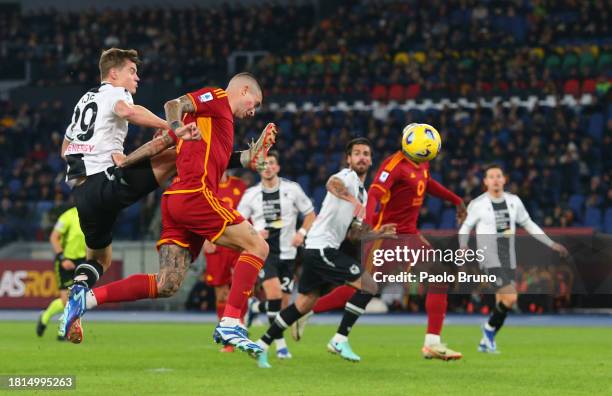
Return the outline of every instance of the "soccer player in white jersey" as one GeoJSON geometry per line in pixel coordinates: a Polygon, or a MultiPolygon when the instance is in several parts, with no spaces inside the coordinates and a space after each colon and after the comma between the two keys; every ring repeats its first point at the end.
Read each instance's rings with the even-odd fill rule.
{"type": "Polygon", "coordinates": [[[503,325],[508,312],[517,301],[517,292],[515,286],[516,259],[514,243],[514,238],[516,231],[516,224],[520,224],[532,236],[564,257],[568,255],[567,249],[562,245],[551,240],[537,224],[532,221],[520,198],[513,194],[503,191],[506,180],[502,168],[498,165],[490,165],[485,167],[483,180],[486,190],[483,194],[471,201],[467,209],[467,216],[459,231],[459,243],[461,248],[467,249],[470,231],[476,226],[477,248],[483,250],[485,259],[481,264],[487,273],[496,276],[496,304],[488,321],[482,325],[482,338],[479,345],[479,352],[497,353],[495,337],[503,325]]]}
{"type": "MultiPolygon", "coordinates": [[[[384,225],[377,231],[373,232],[363,222],[367,193],[363,183],[372,162],[371,153],[371,144],[367,138],[355,138],[346,145],[346,152],[348,167],[331,176],[327,183],[328,192],[323,202],[321,210],[306,238],[304,254],[302,260],[302,274],[299,280],[298,293],[295,303],[287,307],[278,314],[270,327],[257,343],[266,351],[273,340],[278,339],[289,326],[311,310],[319,297],[338,285],[348,284],[359,290],[346,304],[344,315],[337,332],[327,345],[329,351],[351,361],[359,361],[360,357],[353,352],[348,342],[348,334],[377,290],[376,284],[369,273],[363,271],[359,262],[338,250],[342,242],[347,236],[351,239],[361,239],[367,236],[387,234],[395,234],[395,225],[391,224],[384,225]]],[[[258,356],[258,365],[262,368],[270,368],[266,352],[258,356]]]]}
{"type": "Polygon", "coordinates": [[[66,182],[72,186],[80,221],[87,247],[86,261],[75,268],[74,282],[91,288],[110,265],[112,254],[112,228],[120,211],[156,189],[175,172],[174,157],[170,151],[127,170],[120,177],[113,174],[115,170],[112,156],[123,153],[123,146],[129,123],[163,130],[164,134],[175,133],[184,139],[199,138],[194,123],[170,132],[167,122],[143,107],[133,103],[132,95],[136,93],[139,79],[137,71],[139,62],[137,51],[112,48],[102,53],[99,62],[101,85],[90,90],[81,97],[75,106],[72,121],[67,128],[61,152],[67,163],[66,182]]]}
{"type": "MultiPolygon", "coordinates": [[[[299,184],[278,176],[280,169],[278,152],[270,151],[266,160],[266,168],[260,172],[261,182],[245,191],[244,197],[237,208],[246,220],[251,219],[255,229],[266,239],[269,246],[269,254],[259,275],[266,297],[266,301],[258,301],[254,298],[249,301],[249,315],[266,312],[271,325],[280,310],[288,306],[293,288],[293,279],[297,247],[301,246],[316,217],[312,203],[299,184]],[[296,231],[297,218],[300,213],[303,217],[303,223],[300,229],[296,231]]],[[[278,359],[292,358],[283,336],[275,340],[278,359]]]]}

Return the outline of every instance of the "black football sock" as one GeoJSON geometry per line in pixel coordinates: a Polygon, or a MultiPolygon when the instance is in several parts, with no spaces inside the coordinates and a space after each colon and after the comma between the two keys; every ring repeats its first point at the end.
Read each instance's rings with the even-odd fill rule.
{"type": "Polygon", "coordinates": [[[84,263],[80,264],[75,268],[73,280],[74,284],[78,284],[84,286],[88,288],[92,288],[103,274],[104,270],[102,266],[95,260],[88,260],[84,263]]]}
{"type": "Polygon", "coordinates": [[[257,309],[258,313],[266,313],[268,310],[268,302],[266,301],[260,301],[257,305],[257,309]]]}
{"type": "Polygon", "coordinates": [[[358,291],[352,296],[346,304],[342,320],[338,328],[337,333],[341,335],[348,336],[352,327],[363,313],[365,313],[365,308],[374,296],[371,294],[358,291]]]}
{"type": "Polygon", "coordinates": [[[274,321],[266,332],[261,338],[261,339],[265,344],[269,345],[276,339],[282,337],[283,332],[303,315],[298,310],[295,305],[296,304],[291,304],[277,315],[274,321]]]}
{"type": "Polygon", "coordinates": [[[500,330],[503,325],[508,313],[509,308],[504,305],[500,300],[495,306],[491,315],[488,322],[489,326],[495,329],[496,332],[500,330]]]}

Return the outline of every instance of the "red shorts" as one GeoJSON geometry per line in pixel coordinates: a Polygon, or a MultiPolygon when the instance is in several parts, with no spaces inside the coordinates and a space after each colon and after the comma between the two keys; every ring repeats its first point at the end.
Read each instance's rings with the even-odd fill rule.
{"type": "Polygon", "coordinates": [[[193,261],[198,257],[205,240],[212,242],[216,241],[223,233],[228,226],[242,223],[245,219],[235,210],[230,208],[227,203],[219,199],[209,189],[200,192],[173,194],[164,194],[161,201],[162,221],[162,231],[160,239],[157,244],[158,249],[162,244],[175,244],[189,249],[193,261]]]}
{"type": "Polygon", "coordinates": [[[217,246],[215,252],[211,254],[205,254],[206,260],[205,280],[207,284],[213,287],[227,285],[231,284],[233,270],[240,255],[239,251],[221,246],[217,246]]]}

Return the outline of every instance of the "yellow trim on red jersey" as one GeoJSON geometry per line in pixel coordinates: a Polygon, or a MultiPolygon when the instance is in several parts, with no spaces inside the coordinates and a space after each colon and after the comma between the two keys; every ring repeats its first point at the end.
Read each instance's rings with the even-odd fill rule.
{"type": "Polygon", "coordinates": [[[154,274],[148,274],[148,296],[149,298],[153,298],[157,297],[157,286],[156,275],[154,274]]]}
{"type": "Polygon", "coordinates": [[[397,151],[392,157],[385,167],[384,170],[388,172],[392,171],[405,157],[401,152],[402,151],[397,151]]]}
{"type": "Polygon", "coordinates": [[[371,187],[375,187],[381,190],[382,191],[384,192],[382,193],[387,193],[388,191],[387,189],[383,187],[378,184],[372,184],[371,187]]]}
{"type": "Polygon", "coordinates": [[[224,223],[221,229],[210,241],[212,243],[216,242],[217,239],[222,236],[227,226],[228,222],[226,221],[224,221],[224,223]]]}
{"type": "Polygon", "coordinates": [[[233,221],[235,218],[232,213],[221,205],[219,201],[212,193],[208,188],[205,188],[203,193],[211,206],[218,213],[227,221],[233,221]]]}
{"type": "Polygon", "coordinates": [[[191,246],[187,243],[182,242],[174,239],[166,238],[158,241],[156,245],[158,247],[162,245],[168,243],[166,242],[171,242],[179,246],[186,248],[190,247],[191,246]]]}
{"type": "Polygon", "coordinates": [[[261,270],[262,266],[263,266],[262,263],[248,256],[244,255],[240,255],[238,261],[243,261],[251,265],[258,270],[261,270]]]}

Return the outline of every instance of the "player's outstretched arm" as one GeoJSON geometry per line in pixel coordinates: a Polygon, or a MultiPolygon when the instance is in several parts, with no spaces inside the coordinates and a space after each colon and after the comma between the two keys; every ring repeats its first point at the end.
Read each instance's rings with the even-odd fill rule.
{"type": "Polygon", "coordinates": [[[326,185],[327,190],[333,195],[340,199],[347,201],[355,206],[354,216],[362,220],[365,216],[365,207],[358,201],[356,197],[351,194],[342,180],[339,177],[331,176],[326,185]]]}
{"type": "Polygon", "coordinates": [[[168,101],[164,104],[164,108],[167,121],[171,128],[175,130],[183,126],[183,114],[193,112],[196,110],[192,101],[186,94],[178,98],[168,101]]]}
{"type": "Polygon", "coordinates": [[[170,130],[164,130],[161,135],[144,144],[126,157],[125,157],[120,153],[113,153],[112,157],[115,164],[120,167],[128,167],[145,159],[152,157],[175,144],[177,140],[177,136],[190,137],[198,136],[199,132],[194,122],[181,127],[174,132],[170,130]]]}
{"type": "Polygon", "coordinates": [[[131,104],[123,100],[119,100],[115,105],[114,110],[115,114],[133,124],[146,127],[166,129],[168,127],[168,123],[154,114],[143,106],[131,104]]]}

